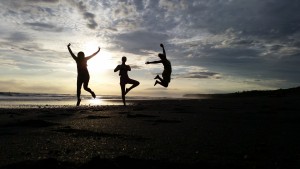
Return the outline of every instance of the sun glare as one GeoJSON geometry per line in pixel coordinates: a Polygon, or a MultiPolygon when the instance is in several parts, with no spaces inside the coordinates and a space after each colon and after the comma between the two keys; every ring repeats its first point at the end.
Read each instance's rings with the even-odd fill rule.
{"type": "MultiPolygon", "coordinates": [[[[95,72],[99,72],[99,73],[109,69],[113,69],[115,67],[114,62],[113,62],[111,53],[100,47],[101,49],[99,53],[94,57],[88,61],[88,69],[91,71],[95,72]]],[[[87,56],[91,55],[92,54],[98,50],[99,45],[95,42],[88,42],[90,43],[86,43],[83,48],[86,55],[87,56]]]]}
{"type": "Polygon", "coordinates": [[[102,50],[97,55],[88,62],[88,69],[92,71],[99,72],[101,72],[109,69],[113,69],[115,65],[114,64],[110,53],[106,51],[102,50]]]}
{"type": "Polygon", "coordinates": [[[90,105],[101,105],[103,103],[102,99],[97,98],[95,99],[89,99],[87,103],[90,105]]]}

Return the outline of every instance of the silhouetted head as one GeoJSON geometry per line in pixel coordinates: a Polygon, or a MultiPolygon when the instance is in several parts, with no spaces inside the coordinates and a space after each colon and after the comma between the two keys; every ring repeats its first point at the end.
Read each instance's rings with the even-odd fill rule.
{"type": "Polygon", "coordinates": [[[160,53],[159,52],[158,57],[161,59],[166,59],[166,56],[164,54],[160,53]]]}
{"type": "Polygon", "coordinates": [[[85,56],[84,52],[80,51],[82,52],[79,52],[77,56],[78,56],[79,59],[83,59],[85,56]]]}
{"type": "Polygon", "coordinates": [[[124,63],[128,60],[127,59],[124,55],[122,58],[122,62],[124,63]]]}

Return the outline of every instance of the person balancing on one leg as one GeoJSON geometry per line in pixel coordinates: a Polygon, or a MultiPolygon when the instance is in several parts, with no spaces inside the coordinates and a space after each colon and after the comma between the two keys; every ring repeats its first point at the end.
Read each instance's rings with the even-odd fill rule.
{"type": "Polygon", "coordinates": [[[94,92],[89,88],[88,87],[90,76],[89,77],[89,72],[87,68],[87,61],[93,57],[100,51],[100,46],[98,49],[95,53],[90,56],[86,57],[85,58],[85,54],[83,52],[79,52],[76,57],[73,53],[70,47],[71,46],[70,42],[67,46],[70,54],[76,62],[77,66],[77,74],[78,72],[77,81],[77,102],[76,106],[79,106],[81,101],[80,97],[82,84],[83,84],[84,89],[90,93],[91,93],[92,97],[95,98],[96,98],[96,96],[94,92]]]}
{"type": "Polygon", "coordinates": [[[164,47],[164,45],[162,44],[159,45],[161,46],[163,50],[163,54],[161,53],[158,54],[158,57],[162,60],[149,62],[144,63],[147,64],[153,64],[162,63],[164,67],[164,71],[162,73],[162,78],[158,75],[153,79],[159,79],[157,80],[156,80],[154,86],[157,84],[160,84],[161,86],[168,87],[169,83],[170,83],[172,70],[170,61],[166,58],[166,53],[164,47]]]}
{"type": "Polygon", "coordinates": [[[122,64],[117,66],[114,70],[114,72],[120,71],[119,72],[120,79],[120,83],[122,98],[124,106],[126,106],[125,97],[126,94],[132,89],[139,85],[140,83],[137,81],[129,78],[128,73],[128,71],[132,71],[131,70],[130,66],[125,64],[125,63],[127,60],[127,59],[124,55],[122,58],[122,64]],[[131,84],[133,85],[129,88],[124,89],[126,84],[131,84]]]}

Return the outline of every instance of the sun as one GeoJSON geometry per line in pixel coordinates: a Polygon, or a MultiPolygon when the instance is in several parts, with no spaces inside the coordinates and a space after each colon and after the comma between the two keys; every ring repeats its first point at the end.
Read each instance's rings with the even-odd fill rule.
{"type": "Polygon", "coordinates": [[[115,65],[114,64],[111,55],[111,53],[106,51],[102,49],[101,50],[95,57],[94,57],[88,61],[88,69],[91,71],[98,72],[102,72],[111,69],[113,69],[115,65]]]}
{"type": "MultiPolygon", "coordinates": [[[[100,73],[110,69],[114,69],[115,65],[115,64],[113,61],[111,52],[108,51],[100,47],[101,49],[99,53],[88,61],[88,67],[89,71],[94,72],[100,73]]],[[[94,41],[86,43],[83,47],[83,50],[86,56],[89,56],[94,53],[98,50],[99,44],[96,44],[98,43],[94,41]]]]}

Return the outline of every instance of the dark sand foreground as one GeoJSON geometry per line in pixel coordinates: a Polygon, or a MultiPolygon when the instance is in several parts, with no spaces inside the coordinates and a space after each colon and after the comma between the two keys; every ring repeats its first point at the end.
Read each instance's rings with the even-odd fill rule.
{"type": "Polygon", "coordinates": [[[136,101],[135,104],[127,107],[119,106],[75,107],[52,107],[29,109],[0,109],[0,168],[134,168],[240,168],[273,168],[300,168],[300,100],[297,96],[292,98],[284,97],[250,97],[248,98],[230,98],[199,100],[170,100],[136,101]]]}

